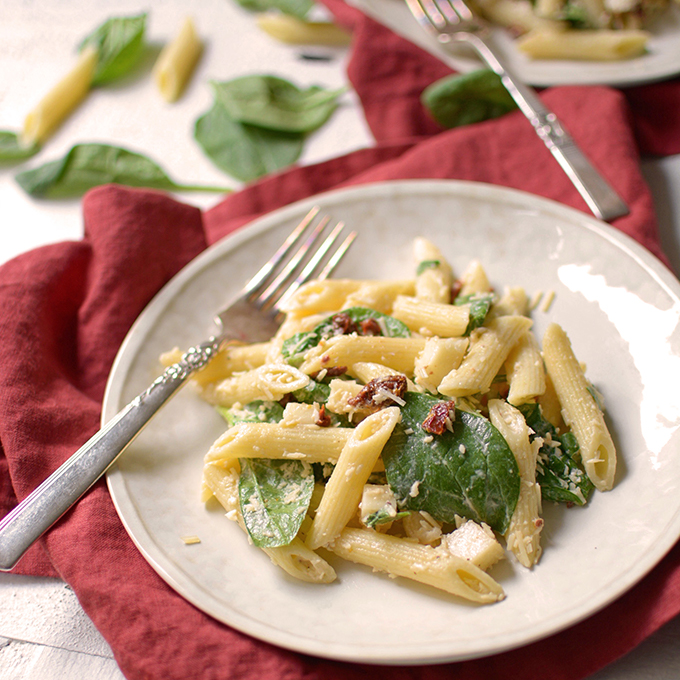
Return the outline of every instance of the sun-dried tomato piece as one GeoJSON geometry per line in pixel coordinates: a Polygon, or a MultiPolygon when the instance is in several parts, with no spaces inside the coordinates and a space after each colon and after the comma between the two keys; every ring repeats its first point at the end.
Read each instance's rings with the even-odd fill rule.
{"type": "Polygon", "coordinates": [[[342,335],[346,335],[357,332],[357,327],[348,314],[342,312],[333,316],[331,321],[332,333],[335,336],[342,335]]]}
{"type": "Polygon", "coordinates": [[[323,378],[340,376],[347,373],[348,367],[346,366],[336,366],[334,367],[324,368],[319,371],[315,372],[309,374],[313,380],[317,380],[323,372],[323,378]]]}
{"type": "Polygon", "coordinates": [[[318,412],[318,417],[315,425],[322,427],[329,427],[331,424],[331,417],[327,414],[325,409],[325,405],[321,405],[318,412]]]}
{"type": "Polygon", "coordinates": [[[382,335],[382,330],[379,323],[376,319],[371,317],[360,322],[360,326],[361,330],[361,334],[365,336],[378,336],[382,335]]]}
{"type": "Polygon", "coordinates": [[[405,376],[395,374],[384,377],[373,379],[366,384],[355,397],[349,398],[348,405],[356,407],[361,407],[378,410],[389,405],[389,402],[394,402],[401,399],[407,388],[407,381],[405,376]]]}
{"type": "Polygon", "coordinates": [[[447,425],[451,425],[455,411],[455,404],[452,400],[447,402],[439,402],[433,405],[428,415],[422,424],[422,429],[429,433],[439,435],[443,434],[448,429],[447,425]]]}

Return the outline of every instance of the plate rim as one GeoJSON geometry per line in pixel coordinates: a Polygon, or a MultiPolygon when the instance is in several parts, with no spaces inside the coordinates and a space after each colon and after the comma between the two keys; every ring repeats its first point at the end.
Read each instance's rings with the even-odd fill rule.
{"type": "MultiPolygon", "coordinates": [[[[186,282],[217,258],[223,257],[239,245],[273,228],[280,222],[296,217],[315,205],[327,208],[336,203],[376,194],[415,193],[471,194],[476,197],[491,196],[498,202],[540,209],[564,218],[599,235],[629,255],[673,297],[680,302],[680,282],[665,264],[631,237],[612,226],[574,208],[520,190],[474,181],[416,179],[384,181],[336,189],[300,200],[261,216],[211,245],[183,268],[154,297],[133,324],[118,352],[107,381],[102,410],[102,426],[117,412],[123,386],[134,358],[134,344],[143,325],[153,323],[186,282]]],[[[128,515],[124,507],[125,480],[115,464],[107,474],[107,485],[117,513],[128,535],[157,574],[182,597],[210,616],[253,637],[290,650],[335,660],[361,663],[391,665],[435,664],[483,657],[521,647],[569,628],[600,611],[634,587],[660,562],[676,543],[680,534],[680,507],[670,523],[676,531],[666,533],[664,540],[657,540],[652,551],[624,574],[618,574],[617,581],[627,575],[625,588],[615,588],[594,607],[586,607],[561,623],[555,623],[547,630],[540,630],[517,641],[516,635],[496,636],[493,648],[471,649],[466,653],[445,654],[440,650],[420,657],[396,658],[347,648],[347,644],[335,646],[306,639],[301,646],[299,635],[291,635],[251,620],[240,612],[227,622],[220,613],[220,607],[198,603],[193,587],[179,581],[153,543],[151,548],[137,537],[141,527],[145,531],[141,518],[128,515]]]]}

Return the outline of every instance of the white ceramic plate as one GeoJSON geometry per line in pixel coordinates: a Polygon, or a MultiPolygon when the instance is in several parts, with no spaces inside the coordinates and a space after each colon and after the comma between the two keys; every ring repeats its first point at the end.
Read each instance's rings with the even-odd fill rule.
{"type": "MultiPolygon", "coordinates": [[[[637,58],[614,62],[551,60],[532,60],[520,52],[507,32],[502,29],[494,30],[494,38],[507,66],[526,83],[539,87],[574,84],[590,85],[599,84],[623,87],[665,79],[680,73],[680,6],[672,2],[672,7],[650,27],[651,38],[648,43],[647,53],[637,58]]],[[[347,0],[353,5],[373,18],[450,65],[453,69],[463,72],[481,68],[481,62],[460,46],[454,47],[452,51],[445,49],[416,23],[403,0],[347,0]]]]}
{"type": "Polygon", "coordinates": [[[199,498],[203,455],[224,427],[219,416],[186,387],[151,423],[108,475],[109,487],[124,526],[148,561],[173,588],[203,611],[244,632],[280,646],[323,657],[372,663],[417,664],[469,658],[506,650],[552,634],[592,614],[631,587],[661,559],[680,535],[680,432],[680,407],[675,396],[680,379],[680,284],[654,257],[620,232],[577,211],[525,193],[474,183],[424,180],[376,184],[329,193],[272,213],[204,252],[163,289],[134,325],[115,363],[105,397],[104,421],[148,385],[159,370],[158,355],[174,346],[187,347],[210,334],[212,315],[259,266],[314,203],[360,231],[359,239],[336,275],[352,277],[400,278],[413,270],[411,240],[422,233],[438,243],[459,273],[471,258],[480,258],[498,290],[507,284],[523,286],[529,292],[556,291],[550,310],[533,313],[539,337],[548,322],[556,319],[568,331],[580,360],[587,364],[589,377],[603,393],[620,458],[616,488],[605,494],[596,494],[587,508],[568,509],[545,504],[544,557],[532,572],[507,559],[492,570],[508,595],[503,602],[482,608],[424,587],[370,573],[369,569],[333,559],[340,578],[329,586],[316,586],[295,581],[276,568],[214,504],[203,505],[199,498]],[[201,543],[185,546],[181,536],[199,535],[201,543]]]}

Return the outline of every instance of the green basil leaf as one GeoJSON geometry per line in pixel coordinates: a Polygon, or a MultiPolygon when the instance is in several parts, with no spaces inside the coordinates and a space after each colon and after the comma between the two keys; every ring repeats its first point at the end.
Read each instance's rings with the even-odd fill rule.
{"type": "Polygon", "coordinates": [[[458,296],[454,301],[454,305],[461,306],[466,304],[470,305],[469,321],[465,331],[464,335],[468,335],[476,328],[483,325],[488,313],[494,298],[493,294],[479,293],[475,293],[467,296],[458,296]]]}
{"type": "Polygon", "coordinates": [[[409,512],[398,512],[394,515],[391,515],[386,509],[381,509],[370,515],[363,521],[368,528],[374,528],[379,525],[389,523],[406,516],[410,514],[409,512]]]}
{"type": "Polygon", "coordinates": [[[500,77],[491,70],[481,69],[458,75],[448,76],[433,83],[424,90],[421,96],[422,103],[438,123],[445,128],[452,128],[499,117],[517,108],[516,104],[502,83],[500,77]]]}
{"type": "Polygon", "coordinates": [[[310,502],[314,486],[314,473],[311,465],[303,461],[256,459],[240,459],[241,469],[239,480],[239,503],[245,526],[254,544],[259,547],[276,547],[289,544],[297,534],[310,502]]]}
{"type": "Polygon", "coordinates": [[[416,276],[418,276],[428,269],[437,268],[441,264],[439,260],[425,260],[420,262],[417,266],[416,271],[416,276]]]}
{"type": "Polygon", "coordinates": [[[238,4],[247,10],[260,13],[272,10],[278,10],[284,13],[303,20],[315,4],[312,0],[237,0],[238,4]]]}
{"type": "Polygon", "coordinates": [[[552,501],[582,505],[586,504],[594,490],[594,486],[581,465],[579,444],[573,434],[569,432],[559,435],[557,431],[542,415],[538,404],[525,404],[518,407],[524,416],[528,426],[534,433],[530,438],[540,437],[547,441],[540,448],[538,457],[536,478],[540,486],[543,499],[552,501]],[[560,446],[551,446],[548,441],[556,442],[560,446]]]}
{"type": "Polygon", "coordinates": [[[288,363],[294,365],[300,365],[306,352],[319,344],[322,340],[334,336],[333,319],[339,314],[346,314],[354,324],[360,326],[361,322],[371,319],[380,320],[385,331],[385,335],[389,337],[410,337],[410,331],[404,323],[390,316],[369,308],[356,307],[343,310],[329,316],[317,325],[312,331],[296,334],[285,340],[282,346],[282,354],[288,363]]]}
{"type": "Polygon", "coordinates": [[[91,45],[98,51],[98,61],[91,85],[102,85],[129,73],[140,57],[144,48],[144,38],[147,14],[143,13],[137,16],[110,18],[84,39],[79,46],[79,52],[91,45]]]}
{"type": "Polygon", "coordinates": [[[171,180],[158,165],[146,157],[119,147],[101,144],[80,144],[75,146],[62,158],[16,175],[16,180],[25,191],[34,197],[62,198],[79,196],[94,187],[110,183],[172,191],[212,191],[225,192],[225,188],[178,184],[171,180]]]}
{"type": "Polygon", "coordinates": [[[315,86],[302,90],[292,83],[279,77],[268,75],[249,75],[224,82],[212,82],[216,98],[233,120],[245,124],[276,131],[291,133],[308,133],[317,129],[326,122],[337,107],[337,100],[344,89],[331,91],[315,86]]]}
{"type": "Polygon", "coordinates": [[[401,408],[402,420],[395,428],[382,453],[387,479],[397,499],[400,509],[427,511],[436,519],[443,522],[454,523],[456,515],[486,523],[501,534],[506,532],[519,497],[520,477],[516,459],[500,432],[483,416],[456,409],[452,431],[446,430],[442,435],[430,435],[420,427],[434,405],[440,400],[430,395],[408,392],[405,396],[406,405],[401,408]]]}
{"type": "Polygon", "coordinates": [[[255,400],[239,408],[230,408],[218,406],[216,408],[218,412],[226,421],[230,428],[240,422],[258,422],[279,423],[283,417],[283,407],[277,402],[259,400],[255,400]]]}
{"type": "Polygon", "coordinates": [[[244,182],[248,182],[293,164],[303,152],[304,138],[301,134],[280,133],[240,123],[233,120],[219,101],[215,100],[213,107],[196,121],[194,137],[206,154],[216,166],[231,176],[244,182]]]}
{"type": "Polygon", "coordinates": [[[0,162],[24,160],[34,155],[40,150],[40,146],[36,143],[29,146],[22,144],[20,137],[17,133],[10,131],[0,131],[0,162]]]}

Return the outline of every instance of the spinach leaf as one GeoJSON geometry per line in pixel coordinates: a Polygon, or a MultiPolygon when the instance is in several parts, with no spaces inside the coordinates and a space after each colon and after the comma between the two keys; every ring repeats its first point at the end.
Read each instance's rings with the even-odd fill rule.
{"type": "Polygon", "coordinates": [[[282,355],[290,365],[298,365],[302,362],[304,354],[310,349],[316,346],[323,340],[337,334],[333,320],[340,314],[346,315],[355,327],[357,332],[361,335],[361,323],[370,319],[378,320],[387,337],[410,337],[410,331],[404,323],[390,316],[369,308],[355,307],[343,310],[326,318],[311,331],[296,334],[285,340],[282,346],[282,355]]]}
{"type": "Polygon", "coordinates": [[[463,306],[461,305],[470,304],[470,310],[469,321],[464,334],[466,337],[476,328],[483,325],[494,298],[493,294],[485,294],[475,293],[467,296],[458,296],[454,301],[454,305],[463,306]]]}
{"type": "Polygon", "coordinates": [[[452,431],[446,430],[442,435],[430,435],[420,427],[434,405],[441,400],[429,395],[409,392],[405,396],[406,405],[401,408],[402,419],[393,432],[382,454],[388,482],[396,496],[400,509],[428,511],[436,520],[453,523],[456,515],[486,523],[500,533],[505,533],[517,502],[520,488],[519,470],[514,455],[498,430],[483,416],[456,409],[452,431]]]}
{"type": "Polygon", "coordinates": [[[424,260],[417,264],[416,272],[416,276],[420,276],[423,272],[427,270],[427,269],[436,268],[441,264],[439,260],[424,260]]]}
{"type": "Polygon", "coordinates": [[[284,133],[276,132],[240,123],[232,119],[220,101],[215,99],[212,108],[196,121],[195,126],[194,137],[205,153],[216,166],[236,179],[247,182],[293,164],[301,155],[304,144],[304,137],[300,134],[284,133]]]}
{"type": "Polygon", "coordinates": [[[311,465],[303,461],[256,459],[240,459],[241,469],[239,480],[239,503],[245,526],[254,544],[260,547],[275,547],[289,544],[297,534],[310,502],[314,486],[314,473],[311,465]]]}
{"type": "Polygon", "coordinates": [[[337,107],[337,100],[344,89],[331,91],[315,86],[303,90],[287,80],[272,75],[248,75],[224,82],[212,82],[216,99],[222,105],[232,119],[240,123],[276,131],[290,133],[309,133],[323,125],[337,107]]]}
{"type": "Polygon", "coordinates": [[[527,424],[534,433],[531,438],[539,437],[561,444],[557,447],[546,443],[541,446],[537,463],[537,481],[541,487],[542,497],[547,500],[584,505],[592,494],[594,486],[580,463],[580,453],[579,446],[573,434],[569,432],[559,435],[557,431],[542,415],[538,404],[526,404],[518,407],[524,416],[527,424]]]}
{"type": "Polygon", "coordinates": [[[315,3],[311,0],[237,0],[238,4],[247,10],[260,13],[272,10],[278,10],[284,13],[295,17],[303,21],[315,3]]]}
{"type": "Polygon", "coordinates": [[[292,393],[293,398],[299,403],[314,404],[323,404],[327,402],[330,392],[330,387],[328,384],[310,379],[309,383],[304,387],[292,393]]]}
{"type": "Polygon", "coordinates": [[[36,143],[27,146],[22,143],[19,135],[11,131],[0,131],[0,162],[23,160],[32,156],[40,150],[40,146],[36,143]]]}
{"type": "Polygon", "coordinates": [[[173,191],[229,191],[224,188],[178,184],[171,180],[158,165],[146,157],[119,147],[102,144],[77,144],[62,158],[17,174],[15,179],[25,191],[35,197],[61,198],[79,196],[93,187],[108,183],[116,183],[131,186],[173,191]]]}
{"type": "Polygon", "coordinates": [[[448,76],[433,83],[424,90],[420,100],[435,120],[444,128],[451,128],[499,117],[517,108],[516,104],[502,83],[500,77],[491,70],[481,69],[458,75],[448,76]]]}
{"type": "Polygon", "coordinates": [[[143,13],[137,16],[110,18],[84,39],[79,46],[79,52],[90,46],[94,47],[98,53],[98,61],[91,85],[102,85],[118,78],[128,73],[135,64],[141,55],[144,47],[144,38],[147,14],[143,13]]]}
{"type": "Polygon", "coordinates": [[[365,525],[369,528],[374,528],[379,525],[389,523],[406,516],[410,513],[408,512],[397,512],[396,515],[391,515],[386,509],[382,509],[375,512],[368,516],[364,521],[365,525]]]}
{"type": "Polygon", "coordinates": [[[215,408],[231,427],[240,422],[260,422],[277,423],[281,421],[283,417],[283,407],[277,402],[256,400],[245,405],[238,409],[218,406],[215,408]]]}

